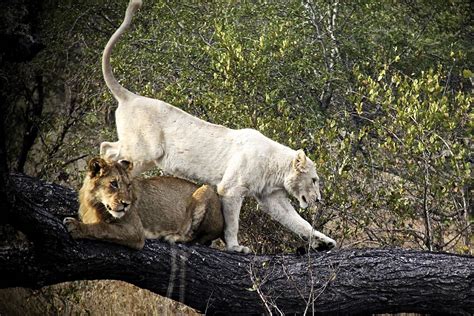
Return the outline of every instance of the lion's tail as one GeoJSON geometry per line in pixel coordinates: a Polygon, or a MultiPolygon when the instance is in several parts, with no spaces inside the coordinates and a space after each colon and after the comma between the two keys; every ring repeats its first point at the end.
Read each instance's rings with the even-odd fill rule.
{"type": "Polygon", "coordinates": [[[128,29],[131,24],[132,18],[137,11],[142,5],[142,0],[131,0],[127,8],[123,22],[120,26],[111,37],[108,42],[103,52],[102,61],[102,69],[104,78],[107,86],[110,90],[113,95],[118,101],[122,100],[126,100],[130,96],[134,94],[119,84],[119,83],[115,78],[113,74],[112,69],[110,62],[111,52],[117,42],[123,33],[128,29]]]}

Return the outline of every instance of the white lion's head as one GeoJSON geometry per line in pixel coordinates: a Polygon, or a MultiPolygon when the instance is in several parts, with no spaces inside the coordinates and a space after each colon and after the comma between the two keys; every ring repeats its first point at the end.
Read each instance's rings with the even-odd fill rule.
{"type": "Polygon", "coordinates": [[[292,161],[291,169],[288,175],[286,176],[284,185],[286,190],[292,195],[298,199],[301,208],[305,208],[312,205],[321,200],[321,197],[319,183],[319,178],[316,172],[314,164],[305,154],[303,150],[298,150],[292,161]]]}

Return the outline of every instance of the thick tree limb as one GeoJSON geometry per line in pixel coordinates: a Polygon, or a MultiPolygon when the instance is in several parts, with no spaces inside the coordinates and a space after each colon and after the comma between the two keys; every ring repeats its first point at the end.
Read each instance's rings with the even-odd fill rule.
{"type": "Polygon", "coordinates": [[[14,175],[11,180],[15,185],[15,196],[11,198],[10,221],[27,235],[32,244],[21,248],[4,248],[0,250],[0,287],[24,286],[33,288],[65,281],[91,279],[114,279],[126,281],[164,296],[168,296],[200,311],[208,313],[243,314],[281,311],[285,313],[302,313],[306,311],[318,314],[351,314],[393,312],[413,312],[438,314],[474,314],[474,257],[449,254],[394,249],[380,250],[347,250],[298,256],[289,254],[268,256],[245,255],[228,253],[205,247],[180,245],[172,246],[162,242],[148,240],[143,251],[133,251],[120,246],[100,242],[84,241],[76,242],[71,239],[61,223],[62,217],[77,214],[76,192],[57,185],[48,184],[26,176],[14,175]]]}

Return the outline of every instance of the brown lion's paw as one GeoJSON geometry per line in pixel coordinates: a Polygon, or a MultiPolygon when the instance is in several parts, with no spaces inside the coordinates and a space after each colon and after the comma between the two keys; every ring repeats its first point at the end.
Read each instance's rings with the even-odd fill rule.
{"type": "Polygon", "coordinates": [[[79,224],[80,224],[78,220],[74,218],[70,217],[66,217],[65,219],[64,217],[63,223],[66,227],[67,231],[70,233],[73,238],[75,238],[79,237],[79,224]]]}

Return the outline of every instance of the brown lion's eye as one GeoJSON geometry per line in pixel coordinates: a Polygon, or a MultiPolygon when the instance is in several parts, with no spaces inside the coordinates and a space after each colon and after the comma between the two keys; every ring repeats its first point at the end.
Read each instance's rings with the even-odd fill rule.
{"type": "Polygon", "coordinates": [[[110,186],[115,189],[119,188],[118,187],[118,182],[115,180],[114,180],[110,182],[110,186]]]}

